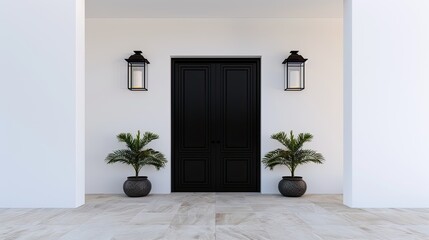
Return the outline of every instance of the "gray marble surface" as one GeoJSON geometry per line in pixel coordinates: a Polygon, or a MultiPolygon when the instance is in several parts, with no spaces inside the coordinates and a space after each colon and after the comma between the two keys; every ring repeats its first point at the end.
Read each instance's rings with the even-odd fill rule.
{"type": "Polygon", "coordinates": [[[364,240],[406,240],[410,239],[429,240],[429,209],[353,209],[343,205],[341,195],[305,195],[300,198],[287,198],[280,195],[264,195],[256,193],[175,193],[166,195],[151,194],[142,198],[129,198],[124,195],[87,195],[85,205],[75,209],[0,209],[0,240],[26,239],[45,240],[125,240],[176,239],[180,240],[195,239],[217,239],[222,240],[245,239],[256,240],[260,239],[277,240],[336,240],[341,239],[364,240]]]}

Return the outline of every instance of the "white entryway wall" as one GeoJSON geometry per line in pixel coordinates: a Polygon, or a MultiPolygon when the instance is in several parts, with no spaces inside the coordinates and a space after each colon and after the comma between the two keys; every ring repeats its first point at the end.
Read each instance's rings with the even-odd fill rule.
{"type": "MultiPolygon", "coordinates": [[[[261,57],[261,155],[281,145],[269,138],[271,134],[280,131],[311,132],[315,139],[306,147],[315,149],[324,154],[326,161],[323,165],[310,164],[301,166],[296,173],[303,176],[308,185],[308,193],[342,193],[343,154],[342,65],[343,60],[342,29],[342,19],[86,19],[86,193],[122,193],[122,184],[126,177],[133,174],[132,167],[124,165],[107,165],[104,161],[105,156],[113,150],[125,147],[118,143],[115,137],[119,132],[153,131],[161,136],[149,146],[164,153],[169,161],[167,167],[158,171],[151,167],[144,167],[140,175],[148,175],[153,184],[152,193],[169,193],[171,189],[171,136],[171,78],[170,67],[171,57],[179,56],[216,57],[261,57]],[[301,92],[283,92],[283,61],[291,50],[299,50],[302,55],[308,59],[306,67],[306,89],[301,92]],[[126,63],[124,59],[129,57],[133,50],[142,50],[145,57],[149,59],[149,92],[131,92],[126,87],[126,63]]],[[[278,193],[277,185],[282,175],[289,175],[287,167],[279,167],[272,172],[262,167],[261,172],[261,193],[278,193]]]]}
{"type": "Polygon", "coordinates": [[[0,208],[40,208],[44,207],[67,208],[81,206],[85,201],[84,177],[85,155],[85,112],[84,108],[85,80],[85,38],[84,34],[85,20],[85,2],[81,0],[65,0],[63,1],[0,1],[0,124],[0,208]]]}
{"type": "Polygon", "coordinates": [[[387,1],[379,0],[345,0],[345,54],[344,103],[345,109],[344,118],[345,158],[344,201],[348,206],[363,208],[386,207],[393,208],[397,207],[429,208],[429,192],[424,188],[429,182],[429,162],[427,158],[429,127],[429,83],[428,79],[429,53],[429,1],[413,0],[404,1],[398,0],[387,1]]]}

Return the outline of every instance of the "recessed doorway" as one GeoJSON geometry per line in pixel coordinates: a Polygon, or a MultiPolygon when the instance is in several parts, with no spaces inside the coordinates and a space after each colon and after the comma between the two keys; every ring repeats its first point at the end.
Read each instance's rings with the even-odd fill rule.
{"type": "Polygon", "coordinates": [[[260,192],[260,58],[172,58],[172,192],[260,192]]]}

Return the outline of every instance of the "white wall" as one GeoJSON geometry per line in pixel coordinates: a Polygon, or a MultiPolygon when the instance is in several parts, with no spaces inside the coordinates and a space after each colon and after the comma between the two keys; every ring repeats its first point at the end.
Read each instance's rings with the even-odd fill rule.
{"type": "MultiPolygon", "coordinates": [[[[105,156],[112,150],[125,147],[116,141],[115,136],[121,132],[152,131],[160,134],[160,139],[152,143],[152,147],[164,153],[170,162],[171,141],[170,64],[171,56],[260,56],[262,60],[262,108],[262,144],[261,149],[262,155],[280,145],[269,138],[271,134],[280,131],[310,132],[314,134],[314,141],[306,146],[322,152],[326,158],[326,163],[322,165],[304,165],[297,170],[297,174],[304,176],[308,186],[308,193],[342,193],[342,151],[343,147],[342,128],[343,119],[342,96],[342,19],[87,19],[86,32],[86,142],[86,193],[122,193],[122,184],[126,177],[133,174],[131,167],[122,165],[107,165],[104,161],[105,156]],[[302,55],[308,58],[306,90],[299,92],[283,92],[283,67],[282,62],[289,54],[289,50],[298,49],[302,55]],[[141,50],[149,60],[149,92],[132,92],[126,89],[126,62],[123,60],[131,55],[133,50],[141,50]]],[[[142,175],[148,175],[153,185],[152,193],[170,193],[171,169],[170,165],[158,172],[152,166],[142,169],[142,175]]],[[[280,167],[272,171],[262,169],[261,189],[263,193],[278,193],[277,185],[282,175],[289,175],[287,167],[280,167]]]]}
{"type": "Polygon", "coordinates": [[[83,96],[84,88],[84,0],[48,1],[28,1],[0,1],[0,30],[1,34],[0,55],[0,164],[0,207],[75,207],[84,203],[84,121],[85,116],[83,96]]]}
{"type": "Polygon", "coordinates": [[[351,29],[352,17],[352,6],[351,1],[344,0],[343,4],[344,10],[343,24],[344,44],[344,60],[344,70],[343,93],[343,119],[344,123],[343,136],[344,157],[343,186],[343,202],[346,203],[350,202],[352,197],[352,177],[351,175],[353,171],[352,166],[351,156],[352,152],[352,105],[352,83],[351,79],[352,69],[351,47],[352,39],[351,29]]]}
{"type": "Polygon", "coordinates": [[[345,108],[351,111],[345,111],[345,178],[346,186],[344,199],[346,204],[353,207],[429,207],[429,192],[425,187],[429,181],[429,163],[426,152],[429,147],[429,109],[428,105],[429,101],[429,77],[427,69],[429,65],[429,27],[429,1],[411,0],[407,1],[393,0],[387,3],[383,0],[346,0],[345,23],[345,65],[345,108]]]}

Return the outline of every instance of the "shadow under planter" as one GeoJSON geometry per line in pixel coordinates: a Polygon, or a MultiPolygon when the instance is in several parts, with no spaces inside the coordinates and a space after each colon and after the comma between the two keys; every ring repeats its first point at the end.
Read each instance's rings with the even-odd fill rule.
{"type": "Polygon", "coordinates": [[[285,176],[281,177],[283,178],[279,183],[278,187],[279,191],[283,196],[290,197],[301,197],[306,191],[307,187],[306,182],[301,178],[303,177],[293,176],[295,177],[289,176],[285,176]]]}
{"type": "Polygon", "coordinates": [[[128,197],[141,197],[146,196],[150,193],[151,189],[151,182],[149,181],[147,176],[139,176],[137,177],[133,176],[129,176],[123,185],[123,189],[125,193],[128,197]]]}

